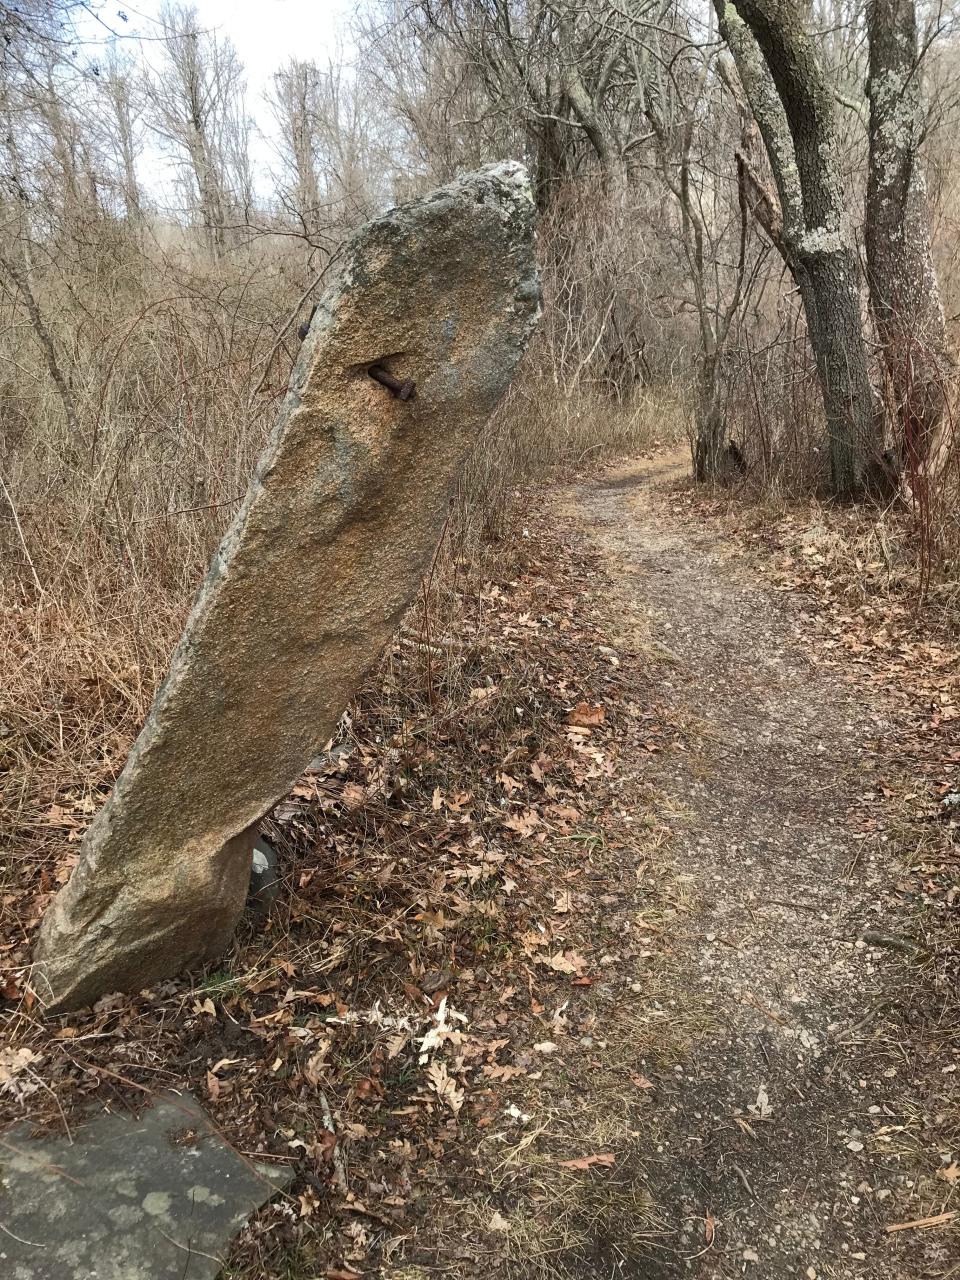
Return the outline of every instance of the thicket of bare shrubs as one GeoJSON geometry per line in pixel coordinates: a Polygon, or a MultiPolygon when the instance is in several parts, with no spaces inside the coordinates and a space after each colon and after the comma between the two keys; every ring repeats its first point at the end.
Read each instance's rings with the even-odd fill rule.
{"type": "MultiPolygon", "coordinates": [[[[730,5],[620,0],[366,0],[355,17],[363,58],[353,67],[293,61],[278,70],[269,104],[277,155],[268,181],[254,182],[244,75],[227,33],[210,32],[190,8],[168,6],[147,53],[120,40],[93,50],[74,41],[72,3],[1,5],[0,110],[3,115],[0,260],[0,665],[4,671],[0,755],[7,772],[5,804],[16,817],[68,776],[108,776],[145,711],[194,588],[243,491],[296,355],[297,333],[352,227],[378,209],[489,160],[517,154],[530,163],[540,215],[545,318],[515,388],[465,474],[451,537],[476,560],[499,528],[517,482],[689,430],[702,476],[729,480],[727,442],[736,443],[751,482],[775,493],[810,493],[830,480],[822,379],[803,316],[803,257],[786,241],[775,166],[753,119],[746,65],[726,53],[716,24],[730,19],[730,5]],[[155,177],[161,153],[176,175],[178,208],[159,208],[155,177]]],[[[958,54],[951,6],[918,6],[923,90],[908,142],[923,143],[935,261],[948,318],[958,310],[956,104],[950,93],[958,54]]],[[[836,154],[858,259],[868,184],[865,6],[856,0],[819,0],[804,13],[833,96],[836,154]]],[[[914,509],[903,518],[908,542],[918,531],[927,561],[952,570],[958,557],[957,468],[951,437],[952,386],[945,385],[943,461],[935,476],[904,447],[902,388],[891,388],[863,289],[863,335],[873,385],[889,389],[884,441],[903,459],[914,509]]]]}

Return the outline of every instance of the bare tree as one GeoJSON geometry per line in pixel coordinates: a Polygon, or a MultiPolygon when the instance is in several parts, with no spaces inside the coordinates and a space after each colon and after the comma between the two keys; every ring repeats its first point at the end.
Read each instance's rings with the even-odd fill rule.
{"type": "Polygon", "coordinates": [[[69,17],[76,6],[63,0],[36,0],[24,5],[0,5],[4,39],[0,47],[0,126],[3,136],[0,176],[0,281],[15,311],[22,309],[61,409],[70,451],[79,445],[78,413],[69,355],[55,334],[53,309],[48,306],[36,279],[35,258],[40,248],[47,257],[62,231],[67,211],[75,215],[88,193],[84,191],[84,175],[90,173],[86,140],[66,95],[73,81],[63,72],[72,36],[69,17]]]}
{"type": "Polygon", "coordinates": [[[317,157],[316,121],[318,113],[319,71],[314,62],[292,59],[274,74],[269,104],[279,136],[278,145],[283,168],[278,184],[278,194],[286,209],[294,215],[308,238],[315,238],[321,227],[321,199],[317,157]]]}
{"type": "Polygon", "coordinates": [[[447,138],[448,146],[462,145],[464,135],[483,138],[488,148],[524,152],[534,173],[539,204],[544,210],[564,177],[590,166],[605,187],[623,180],[634,135],[623,103],[632,101],[634,121],[637,104],[622,82],[627,50],[619,36],[623,25],[636,23],[642,15],[671,7],[663,0],[533,0],[519,5],[515,0],[416,0],[412,5],[393,1],[388,22],[370,23],[366,29],[377,43],[394,88],[403,85],[404,113],[417,137],[447,138]],[[398,37],[416,48],[415,56],[430,75],[409,74],[409,60],[394,54],[389,47],[398,37]],[[454,59],[437,57],[441,50],[455,55],[454,59]]]}
{"type": "Polygon", "coordinates": [[[721,31],[735,60],[743,88],[761,131],[779,196],[779,215],[775,217],[777,242],[799,286],[822,391],[828,431],[832,487],[839,496],[853,496],[861,491],[869,464],[882,451],[882,422],[871,382],[860,300],[860,271],[847,209],[833,93],[807,28],[802,8],[789,0],[714,0],[721,31]]]}
{"type": "Polygon", "coordinates": [[[723,366],[748,285],[748,219],[746,206],[735,180],[725,180],[712,173],[709,158],[724,127],[715,68],[715,50],[710,40],[695,42],[687,25],[680,20],[672,33],[664,25],[670,15],[661,11],[656,24],[647,30],[635,22],[627,32],[638,93],[651,128],[653,148],[662,182],[675,201],[679,212],[679,237],[699,339],[699,354],[695,416],[694,472],[699,481],[718,479],[726,472],[727,432],[723,401],[723,366]]]}
{"type": "Polygon", "coordinates": [[[137,160],[140,148],[137,123],[141,104],[135,86],[135,74],[132,62],[125,60],[112,48],[97,75],[99,94],[106,108],[106,126],[103,132],[102,144],[112,159],[112,164],[126,215],[132,223],[139,223],[142,216],[142,199],[137,171],[137,160]]]}
{"type": "Polygon", "coordinates": [[[201,28],[195,8],[166,4],[160,18],[167,35],[164,67],[150,82],[149,122],[154,131],[169,145],[180,166],[183,181],[197,207],[209,249],[217,257],[224,251],[226,229],[232,217],[245,218],[251,198],[246,119],[242,104],[244,88],[243,68],[231,43],[201,28]]]}
{"type": "Polygon", "coordinates": [[[922,67],[915,0],[870,0],[866,11],[869,42],[869,159],[865,229],[870,298],[898,422],[898,443],[914,476],[937,451],[935,443],[944,414],[950,364],[943,307],[931,247],[926,177],[920,151],[927,124],[922,87],[922,67]]]}

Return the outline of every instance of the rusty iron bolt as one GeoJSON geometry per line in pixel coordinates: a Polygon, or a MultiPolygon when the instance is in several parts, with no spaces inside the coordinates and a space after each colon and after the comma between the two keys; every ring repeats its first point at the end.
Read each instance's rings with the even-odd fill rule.
{"type": "Polygon", "coordinates": [[[416,386],[413,380],[402,380],[397,378],[381,366],[375,365],[368,369],[369,376],[378,383],[388,389],[401,401],[406,401],[415,397],[416,386]]]}
{"type": "Polygon", "coordinates": [[[320,304],[314,304],[311,309],[309,316],[306,321],[299,326],[297,331],[300,342],[304,341],[309,333],[312,322],[320,304]]]}

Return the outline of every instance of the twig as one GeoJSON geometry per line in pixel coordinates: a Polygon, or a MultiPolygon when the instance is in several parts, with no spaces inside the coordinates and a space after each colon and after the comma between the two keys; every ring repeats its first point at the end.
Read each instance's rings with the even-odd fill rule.
{"type": "Polygon", "coordinates": [[[18,1236],[0,1222],[0,1231],[3,1231],[5,1234],[19,1243],[31,1247],[43,1248],[46,1247],[45,1242],[35,1242],[24,1239],[18,1236]]]}
{"type": "Polygon", "coordinates": [[[781,1026],[789,1026],[790,1022],[779,1015],[761,1004],[755,996],[751,992],[746,992],[742,998],[744,1003],[748,1004],[769,1019],[781,1026]]]}
{"type": "Polygon", "coordinates": [[[170,1235],[158,1227],[156,1229],[160,1235],[176,1248],[185,1252],[191,1257],[197,1257],[206,1259],[212,1261],[222,1268],[224,1260],[222,1257],[206,1253],[194,1247],[192,1243],[185,1245],[178,1241],[170,1235]]]}
{"type": "Polygon", "coordinates": [[[275,343],[267,357],[263,371],[259,380],[250,395],[255,397],[261,390],[270,372],[274,358],[279,350],[288,331],[294,322],[304,303],[317,286],[322,282],[329,268],[335,259],[337,255],[333,255],[300,297],[291,313],[281,328],[275,343]]]}
{"type": "Polygon", "coordinates": [[[755,1039],[766,1061],[768,1068],[771,1064],[771,1061],[765,1045],[759,1033],[755,1033],[755,1039]]]}
{"type": "Polygon", "coordinates": [[[174,516],[212,510],[232,505],[242,500],[244,495],[240,494],[230,499],[211,503],[200,506],[164,511],[152,516],[133,521],[132,525],[137,526],[174,516]]]}
{"type": "Polygon", "coordinates": [[[11,495],[2,475],[0,475],[0,485],[10,509],[25,557],[30,569],[37,590],[42,598],[46,594],[38,576],[35,566],[30,554],[19,517],[11,495]]]}
{"type": "Polygon", "coordinates": [[[871,945],[896,950],[910,954],[916,954],[923,949],[908,940],[892,935],[888,935],[872,930],[867,930],[862,935],[863,941],[871,945]]]}
{"type": "Polygon", "coordinates": [[[955,1210],[928,1217],[906,1222],[887,1225],[886,1230],[888,1234],[910,1229],[922,1229],[946,1224],[957,1218],[960,1212],[955,1210]]]}
{"type": "Polygon", "coordinates": [[[893,999],[889,998],[881,1000],[876,1004],[860,1019],[845,1031],[836,1042],[839,1047],[851,1042],[850,1039],[865,1026],[894,1003],[893,999]]]}
{"type": "Polygon", "coordinates": [[[48,1173],[58,1176],[79,1187],[84,1185],[80,1180],[67,1173],[62,1167],[53,1163],[30,1151],[12,1144],[4,1138],[0,1137],[0,1146],[21,1158],[25,1158],[33,1162],[33,1164],[48,1173]]]}
{"type": "Polygon", "coordinates": [[[746,1189],[752,1199],[756,1201],[756,1196],[743,1170],[738,1163],[731,1162],[732,1169],[736,1172],[746,1189]]]}

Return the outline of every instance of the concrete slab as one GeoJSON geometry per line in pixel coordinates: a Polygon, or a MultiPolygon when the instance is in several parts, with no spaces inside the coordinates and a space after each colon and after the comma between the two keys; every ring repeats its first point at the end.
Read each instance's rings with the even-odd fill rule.
{"type": "Polygon", "coordinates": [[[66,1139],[31,1140],[26,1125],[0,1135],[0,1275],[5,1280],[213,1280],[221,1270],[226,1249],[252,1212],[289,1184],[293,1174],[284,1167],[269,1168],[243,1158],[221,1137],[194,1097],[187,1093],[166,1093],[137,1120],[120,1114],[103,1114],[75,1131],[72,1144],[66,1139]]]}

